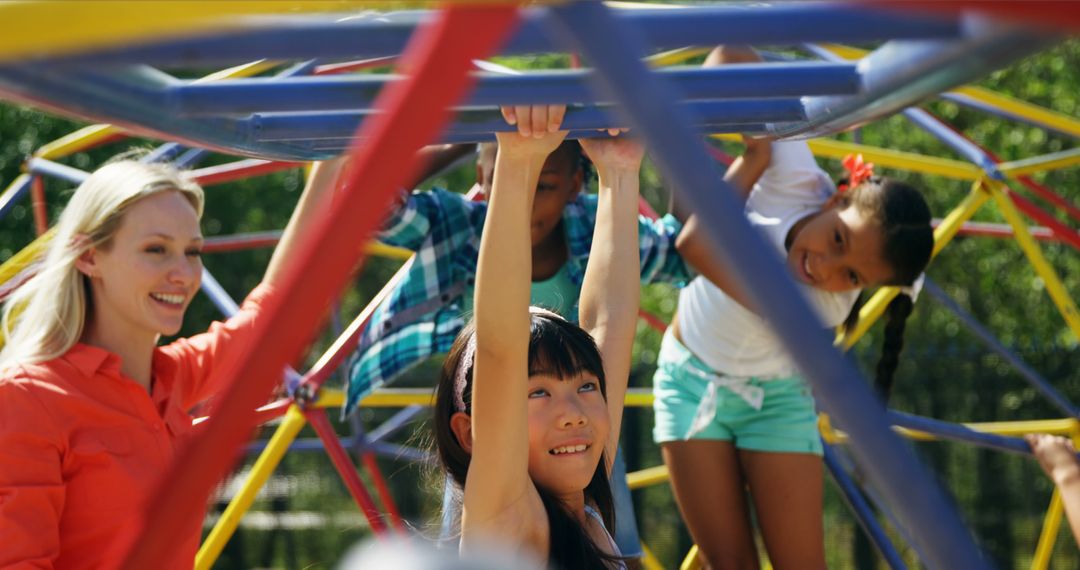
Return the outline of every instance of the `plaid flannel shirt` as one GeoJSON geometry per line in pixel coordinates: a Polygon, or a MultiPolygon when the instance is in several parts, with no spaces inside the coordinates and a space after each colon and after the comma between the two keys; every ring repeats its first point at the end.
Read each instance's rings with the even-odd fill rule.
{"type": "MultiPolygon", "coordinates": [[[[470,289],[475,279],[482,230],[488,203],[471,201],[461,194],[437,189],[413,193],[391,214],[378,237],[382,242],[416,252],[403,279],[374,312],[361,338],[349,368],[345,412],[350,411],[367,393],[393,380],[404,371],[436,354],[447,353],[467,319],[462,313],[462,295],[470,289]]],[[[668,215],[655,221],[639,216],[639,237],[642,284],[664,282],[682,285],[693,276],[677,252],[674,243],[682,224],[668,215]]],[[[597,208],[597,196],[580,194],[564,209],[563,224],[568,246],[567,275],[580,291],[590,250],[597,208]]]]}

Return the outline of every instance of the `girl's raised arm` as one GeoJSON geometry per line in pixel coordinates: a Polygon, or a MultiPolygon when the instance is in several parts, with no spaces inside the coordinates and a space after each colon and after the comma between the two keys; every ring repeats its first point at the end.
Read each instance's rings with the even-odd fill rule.
{"type": "MultiPolygon", "coordinates": [[[[531,239],[530,224],[533,197],[544,162],[565,136],[565,132],[550,133],[545,129],[528,137],[515,133],[500,133],[491,194],[481,243],[475,291],[476,346],[473,373],[471,425],[471,461],[464,495],[463,533],[492,523],[497,515],[504,515],[509,507],[528,504],[523,500],[530,486],[528,459],[529,444],[527,418],[528,352],[530,332],[531,239]]],[[[511,532],[519,529],[496,529],[511,532]]]]}
{"type": "Polygon", "coordinates": [[[579,315],[581,327],[593,337],[602,356],[607,389],[607,401],[611,426],[605,452],[609,462],[616,454],[631,360],[631,355],[640,297],[640,251],[638,245],[638,227],[639,173],[643,152],[640,144],[628,139],[594,139],[581,141],[584,149],[596,166],[599,177],[599,198],[593,239],[581,293],[579,315]]]}

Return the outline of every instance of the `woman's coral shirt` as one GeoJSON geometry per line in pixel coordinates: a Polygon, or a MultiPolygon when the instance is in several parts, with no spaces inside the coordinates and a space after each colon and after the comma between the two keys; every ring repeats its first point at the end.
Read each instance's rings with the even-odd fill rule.
{"type": "MultiPolygon", "coordinates": [[[[112,568],[121,562],[110,557],[110,545],[157,477],[166,470],[180,443],[192,431],[192,417],[186,412],[215,392],[222,379],[210,377],[220,359],[236,351],[247,338],[269,288],[262,285],[250,294],[240,311],[225,323],[214,323],[208,332],[155,349],[152,366],[153,382],[150,392],[120,373],[120,357],[102,349],[79,343],[62,356],[39,364],[10,367],[0,372],[0,568],[112,568]]],[[[194,526],[187,535],[177,538],[176,558],[162,563],[159,568],[192,568],[202,528],[194,526]]]]}

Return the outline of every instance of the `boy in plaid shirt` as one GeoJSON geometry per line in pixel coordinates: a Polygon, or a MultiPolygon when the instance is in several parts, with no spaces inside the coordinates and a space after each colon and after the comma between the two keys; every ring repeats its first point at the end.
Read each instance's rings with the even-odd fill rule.
{"type": "MultiPolygon", "coordinates": [[[[390,382],[410,368],[448,350],[470,316],[480,240],[488,203],[472,200],[461,194],[438,189],[404,194],[378,234],[381,242],[417,252],[408,265],[406,275],[374,312],[362,336],[348,375],[346,410],[350,410],[371,391],[390,382]]],[[[578,298],[590,250],[598,197],[581,193],[588,164],[577,141],[566,141],[550,155],[542,170],[534,200],[532,218],[532,304],[548,308],[576,323],[578,298]]],[[[642,284],[657,283],[684,284],[693,276],[675,248],[682,223],[670,214],[655,221],[639,216],[639,243],[642,284]]],[[[640,544],[625,476],[625,466],[620,449],[613,466],[612,487],[619,524],[614,537],[623,555],[640,555],[640,544]]],[[[496,148],[494,144],[482,145],[477,166],[477,187],[481,193],[490,188],[496,148]]]]}

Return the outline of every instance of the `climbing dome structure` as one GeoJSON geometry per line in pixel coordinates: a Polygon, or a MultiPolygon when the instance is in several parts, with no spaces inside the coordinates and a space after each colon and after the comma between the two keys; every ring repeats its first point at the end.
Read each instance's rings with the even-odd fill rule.
{"type": "MultiPolygon", "coordinates": [[[[1067,39],[1080,20],[1049,2],[1029,2],[1024,9],[973,2],[798,3],[675,6],[577,1],[524,9],[511,2],[443,3],[433,9],[378,14],[362,11],[369,3],[285,1],[132,3],[103,1],[65,4],[64,24],[55,18],[53,2],[0,4],[0,18],[13,33],[0,38],[0,98],[97,123],[34,151],[20,176],[0,196],[0,219],[30,194],[40,237],[2,265],[3,296],[35,272],[35,257],[49,237],[43,177],[79,184],[88,173],[62,163],[63,157],[128,136],[164,141],[143,160],[175,162],[208,186],[349,153],[353,156],[346,188],[308,236],[282,290],[268,302],[256,342],[225,369],[230,385],[151,495],[124,542],[129,568],[146,568],[171,552],[173,536],[195,518],[257,424],[283,417],[241,489],[199,551],[196,567],[209,569],[264,483],[304,425],[310,422],[375,533],[391,533],[403,525],[373,457],[376,452],[423,455],[382,441],[423,410],[430,393],[366,385],[361,406],[399,406],[405,409],[376,431],[339,440],[324,410],[342,404],[343,393],[323,385],[352,352],[373,310],[398,280],[391,279],[308,372],[288,369],[314,337],[324,315],[364,254],[408,258],[408,252],[370,242],[394,193],[420,168],[415,152],[426,144],[481,142],[506,129],[497,105],[570,104],[564,124],[575,138],[609,127],[632,127],[667,181],[703,220],[713,249],[764,312],[813,387],[822,411],[827,466],[875,545],[893,568],[906,567],[850,474],[855,470],[875,501],[928,568],[985,568],[991,566],[940,486],[899,436],[950,438],[1016,453],[1030,453],[1017,433],[1048,431],[1078,436],[1079,409],[930,282],[925,291],[958,316],[1061,410],[1066,420],[966,426],[884,409],[843,350],[851,347],[881,315],[897,291],[882,287],[863,309],[854,332],[834,339],[824,334],[778,260],[758,254],[768,247],[749,227],[734,193],[722,191],[721,169],[700,135],[731,139],[742,133],[778,139],[809,139],[814,154],[835,159],[856,152],[880,166],[970,181],[972,190],[937,225],[935,254],[959,234],[1009,236],[1018,242],[1074,336],[1080,338],[1080,313],[1040,248],[1038,240],[1056,240],[1080,249],[1080,234],[1015,189],[1023,188],[1079,222],[1080,209],[1029,178],[1031,174],[1080,164],[1077,148],[1006,163],[916,105],[934,96],[1077,138],[1080,121],[966,84],[1067,39]],[[822,138],[899,112],[967,160],[950,160],[822,138]],[[772,53],[766,63],[705,69],[678,65],[719,44],[794,46],[804,57],[772,53]],[[571,51],[590,67],[507,74],[481,60],[491,56],[571,51]],[[987,202],[993,202],[1007,224],[967,223],[987,202]],[[378,508],[348,450],[357,450],[383,505],[378,508]],[[197,169],[210,152],[238,157],[235,161],[197,169]],[[181,79],[195,69],[221,69],[198,79],[181,79]],[[279,384],[285,397],[265,404],[279,384]],[[354,73],[389,66],[393,73],[354,73]],[[865,52],[848,44],[879,46],[865,52]]],[[[1061,500],[1054,495],[1033,566],[1046,568],[1061,515],[1061,500]]],[[[207,250],[266,246],[276,234],[213,237],[207,250]]],[[[224,314],[237,310],[235,304],[206,272],[202,287],[224,314]]],[[[667,474],[659,467],[629,474],[631,488],[662,483],[667,474]]],[[[649,405],[650,394],[631,391],[629,405],[649,405]]],[[[654,327],[664,324],[652,315],[642,315],[654,327]]],[[[657,566],[645,547],[645,566],[657,566]]]]}

